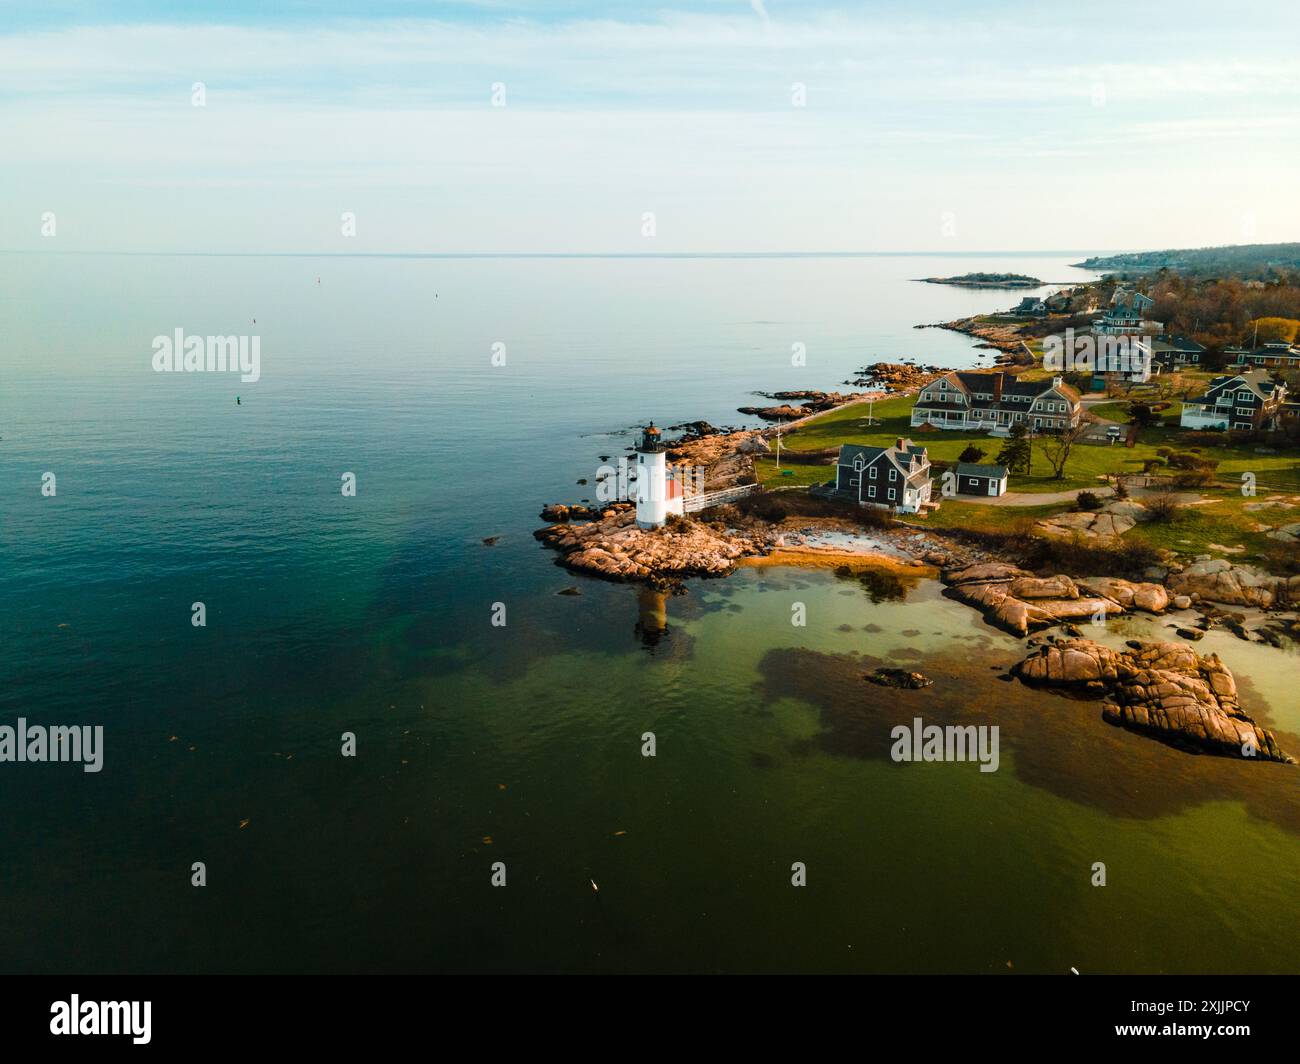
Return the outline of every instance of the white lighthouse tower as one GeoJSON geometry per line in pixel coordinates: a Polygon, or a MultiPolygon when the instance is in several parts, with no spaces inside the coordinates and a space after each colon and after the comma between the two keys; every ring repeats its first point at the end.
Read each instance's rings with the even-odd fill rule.
{"type": "Polygon", "coordinates": [[[670,513],[683,514],[682,485],[674,478],[669,477],[666,462],[666,449],[660,430],[652,423],[644,431],[641,441],[636,447],[637,469],[636,523],[640,528],[654,528],[662,526],[670,513]]]}

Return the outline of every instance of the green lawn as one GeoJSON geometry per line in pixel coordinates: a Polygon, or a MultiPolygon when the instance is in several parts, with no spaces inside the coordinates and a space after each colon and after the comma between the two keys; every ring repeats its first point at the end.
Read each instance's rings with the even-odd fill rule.
{"type": "Polygon", "coordinates": [[[835,465],[806,465],[783,462],[778,470],[774,456],[755,457],[754,468],[758,481],[768,490],[799,486],[804,487],[829,481],[835,478],[836,469],[835,465]]]}
{"type": "Polygon", "coordinates": [[[1207,553],[1231,557],[1243,561],[1261,561],[1268,552],[1278,550],[1280,545],[1258,529],[1258,525],[1276,526],[1300,520],[1300,509],[1277,506],[1251,511],[1245,509],[1246,505],[1264,503],[1266,499],[1244,497],[1230,489],[1204,492],[1212,501],[1179,507],[1170,522],[1148,522],[1139,524],[1124,535],[1126,541],[1142,542],[1154,547],[1168,549],[1185,556],[1207,553]],[[1229,551],[1226,555],[1218,547],[1245,548],[1244,552],[1229,551]]]}
{"type": "MultiPolygon", "coordinates": [[[[1129,421],[1131,404],[1129,400],[1118,400],[1094,406],[1089,409],[1091,413],[1102,419],[1120,422],[1125,424],[1129,421]]],[[[1157,412],[1159,417],[1167,420],[1172,419],[1172,423],[1176,425],[1178,419],[1181,414],[1183,402],[1180,398],[1166,401],[1171,405],[1157,412]]]]}
{"type": "Polygon", "coordinates": [[[1089,408],[1091,413],[1102,419],[1124,423],[1128,422],[1130,414],[1130,404],[1126,401],[1117,401],[1098,405],[1089,408]]]}
{"type": "MultiPolygon", "coordinates": [[[[831,410],[783,437],[783,448],[793,451],[822,449],[845,443],[888,446],[899,436],[910,437],[927,448],[933,461],[955,462],[963,449],[972,443],[986,451],[985,461],[994,461],[1003,441],[979,432],[918,432],[910,427],[911,396],[877,402],[872,413],[877,424],[867,424],[868,405],[857,403],[831,410]]],[[[1187,449],[1182,431],[1164,425],[1144,430],[1133,449],[1121,445],[1077,444],[1072,452],[1063,479],[1052,479],[1048,463],[1035,443],[1033,463],[1029,474],[1011,474],[1009,491],[1046,492],[1097,486],[1105,473],[1142,473],[1143,460],[1156,457],[1157,448],[1187,449]]],[[[1259,487],[1300,492],[1300,457],[1294,453],[1258,454],[1252,445],[1202,447],[1202,455],[1220,460],[1219,472],[1224,479],[1235,480],[1244,472],[1255,473],[1259,487]]],[[[789,466],[795,475],[781,478],[783,483],[810,484],[832,478],[833,467],[789,466]]],[[[763,470],[759,478],[768,483],[763,470]]]]}
{"type": "Polygon", "coordinates": [[[1073,509],[1073,504],[1067,503],[1031,506],[998,506],[964,501],[960,497],[941,500],[941,507],[922,519],[903,514],[901,520],[918,528],[955,529],[994,532],[1003,532],[1073,509]]]}

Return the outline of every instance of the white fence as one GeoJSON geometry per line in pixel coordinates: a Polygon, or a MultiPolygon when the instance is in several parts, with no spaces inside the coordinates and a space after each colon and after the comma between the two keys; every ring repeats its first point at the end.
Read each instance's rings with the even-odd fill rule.
{"type": "Polygon", "coordinates": [[[749,484],[736,486],[708,493],[699,494],[685,498],[683,504],[684,513],[694,512],[731,502],[754,493],[760,490],[760,484],[749,484]]]}

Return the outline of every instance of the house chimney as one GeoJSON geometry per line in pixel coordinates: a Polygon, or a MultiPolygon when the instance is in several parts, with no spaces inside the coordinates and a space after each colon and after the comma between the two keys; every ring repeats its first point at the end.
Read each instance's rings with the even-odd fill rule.
{"type": "Polygon", "coordinates": [[[905,445],[907,441],[901,437],[897,437],[895,447],[900,451],[905,449],[905,445]]]}
{"type": "Polygon", "coordinates": [[[1003,372],[994,373],[993,384],[993,402],[997,403],[1001,402],[1003,386],[1003,372]]]}

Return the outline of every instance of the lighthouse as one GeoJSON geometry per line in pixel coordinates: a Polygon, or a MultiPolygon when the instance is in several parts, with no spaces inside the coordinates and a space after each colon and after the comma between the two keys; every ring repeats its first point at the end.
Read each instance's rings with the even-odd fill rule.
{"type": "Polygon", "coordinates": [[[635,449],[637,456],[636,522],[640,528],[657,528],[665,523],[668,515],[674,513],[679,515],[683,513],[682,485],[669,475],[666,460],[666,449],[661,432],[652,422],[643,432],[642,439],[635,449]]]}

